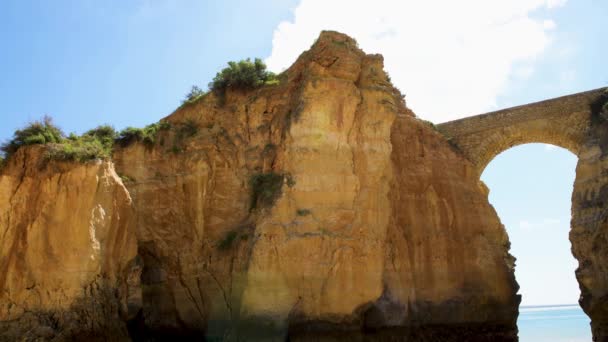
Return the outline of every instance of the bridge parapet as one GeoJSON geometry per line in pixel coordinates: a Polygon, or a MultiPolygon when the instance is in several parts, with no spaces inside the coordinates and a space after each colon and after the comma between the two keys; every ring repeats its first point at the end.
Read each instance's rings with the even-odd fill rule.
{"type": "Polygon", "coordinates": [[[551,144],[565,148],[577,155],[581,149],[587,138],[591,114],[589,105],[604,92],[604,88],[589,91],[510,108],[448,122],[437,125],[438,130],[444,134],[469,160],[475,164],[480,175],[491,160],[497,155],[511,147],[521,144],[538,142],[551,144]]]}

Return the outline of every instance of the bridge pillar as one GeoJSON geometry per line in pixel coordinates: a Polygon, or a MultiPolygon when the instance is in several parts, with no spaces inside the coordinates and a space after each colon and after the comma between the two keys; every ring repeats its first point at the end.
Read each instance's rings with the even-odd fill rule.
{"type": "Polygon", "coordinates": [[[581,151],[576,171],[576,176],[572,198],[572,216],[570,236],[573,254],[580,263],[576,273],[581,293],[579,303],[591,319],[594,341],[608,341],[608,120],[591,128],[588,141],[581,151]]]}
{"type": "Polygon", "coordinates": [[[573,256],[580,262],[576,274],[581,292],[580,305],[591,319],[594,341],[608,342],[608,119],[608,92],[603,88],[458,120],[437,125],[438,130],[447,138],[449,142],[471,162],[480,176],[487,165],[495,156],[515,145],[537,142],[553,144],[567,149],[579,157],[572,197],[572,216],[570,236],[573,256]]]}

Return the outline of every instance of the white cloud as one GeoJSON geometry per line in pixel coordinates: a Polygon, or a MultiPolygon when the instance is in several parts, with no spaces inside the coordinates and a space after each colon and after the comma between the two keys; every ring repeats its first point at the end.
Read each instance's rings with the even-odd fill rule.
{"type": "Polygon", "coordinates": [[[534,72],[534,67],[531,65],[525,65],[518,67],[514,68],[513,73],[516,78],[521,79],[528,79],[534,72]]]}
{"type": "Polygon", "coordinates": [[[550,144],[544,144],[544,147],[546,151],[553,151],[557,150],[558,147],[554,145],[550,144]]]}
{"type": "Polygon", "coordinates": [[[551,30],[555,28],[556,26],[555,22],[552,20],[544,20],[543,23],[543,28],[545,28],[547,30],[551,30]]]}
{"type": "Polygon", "coordinates": [[[549,9],[563,6],[567,1],[568,0],[547,0],[547,8],[549,8],[549,9]]]}
{"type": "Polygon", "coordinates": [[[293,21],[280,23],[274,33],[272,54],[266,61],[270,69],[280,71],[292,64],[300,53],[309,48],[321,30],[335,30],[346,33],[355,38],[367,53],[383,53],[386,68],[395,84],[405,93],[408,104],[419,116],[437,122],[445,121],[494,109],[497,96],[505,89],[515,63],[524,62],[531,66],[551,42],[549,33],[555,26],[554,21],[533,18],[530,14],[536,10],[556,8],[563,5],[566,0],[469,0],[457,1],[431,0],[377,0],[373,1],[355,0],[303,0],[295,10],[293,21]]]}

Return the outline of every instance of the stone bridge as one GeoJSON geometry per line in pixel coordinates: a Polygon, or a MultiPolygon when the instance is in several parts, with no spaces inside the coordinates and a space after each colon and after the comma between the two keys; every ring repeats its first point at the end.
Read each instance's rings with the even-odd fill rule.
{"type": "Polygon", "coordinates": [[[436,126],[454,145],[458,147],[477,168],[480,175],[492,159],[502,152],[514,146],[527,143],[546,143],[565,148],[578,156],[588,139],[591,113],[590,104],[602,95],[604,88],[589,91],[538,102],[465,118],[440,124],[436,126]]]}
{"type": "MultiPolygon", "coordinates": [[[[572,253],[579,263],[576,274],[581,292],[579,303],[591,319],[594,341],[608,341],[608,112],[605,108],[608,104],[608,94],[604,88],[589,91],[466,118],[437,125],[438,130],[446,136],[450,143],[475,165],[479,176],[494,157],[513,146],[528,143],[548,143],[568,149],[578,157],[578,161],[572,197],[572,214],[570,237],[572,253]]],[[[542,252],[542,243],[539,248],[542,252]]]]}

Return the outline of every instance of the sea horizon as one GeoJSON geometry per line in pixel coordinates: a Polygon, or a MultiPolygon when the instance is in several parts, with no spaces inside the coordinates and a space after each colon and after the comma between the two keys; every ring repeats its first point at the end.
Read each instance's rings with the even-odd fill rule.
{"type": "Polygon", "coordinates": [[[520,314],[518,320],[518,325],[520,342],[592,342],[592,337],[590,323],[590,319],[584,312],[578,303],[576,304],[534,305],[526,305],[520,306],[520,314]]]}
{"type": "Polygon", "coordinates": [[[533,308],[552,307],[561,307],[576,306],[580,307],[581,306],[577,303],[567,304],[559,303],[561,304],[548,304],[528,305],[520,305],[520,308],[533,308]]]}

